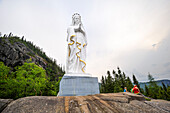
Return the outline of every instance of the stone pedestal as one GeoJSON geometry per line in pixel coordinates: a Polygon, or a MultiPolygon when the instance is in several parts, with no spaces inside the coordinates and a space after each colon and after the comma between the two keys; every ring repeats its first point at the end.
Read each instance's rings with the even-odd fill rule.
{"type": "Polygon", "coordinates": [[[92,95],[101,93],[99,91],[99,89],[98,78],[96,77],[91,77],[91,75],[89,74],[65,74],[62,79],[60,83],[60,87],[58,96],[79,96],[92,95]]]}

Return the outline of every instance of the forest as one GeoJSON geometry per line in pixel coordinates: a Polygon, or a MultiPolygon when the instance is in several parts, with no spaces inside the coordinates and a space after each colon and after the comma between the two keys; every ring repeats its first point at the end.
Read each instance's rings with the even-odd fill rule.
{"type": "Polygon", "coordinates": [[[102,76],[100,87],[100,93],[112,93],[123,92],[125,86],[127,88],[128,92],[131,92],[131,90],[133,87],[133,85],[137,85],[137,86],[142,94],[147,97],[149,98],[158,99],[162,99],[170,101],[170,86],[166,86],[162,81],[162,85],[163,87],[157,85],[155,81],[153,76],[150,74],[148,74],[149,86],[145,85],[145,89],[140,88],[140,85],[138,81],[135,76],[134,74],[133,77],[133,81],[127,76],[126,76],[124,72],[121,71],[119,67],[117,68],[117,72],[114,70],[113,70],[111,75],[110,71],[107,71],[107,76],[102,76]]]}
{"type": "Polygon", "coordinates": [[[24,63],[24,65],[15,67],[15,70],[17,71],[12,71],[10,67],[5,66],[3,62],[0,62],[0,98],[6,98],[17,99],[22,97],[31,96],[52,96],[52,95],[56,96],[59,90],[59,83],[61,79],[61,77],[60,76],[58,81],[50,81],[50,78],[46,76],[46,71],[42,68],[33,63],[24,63]]]}

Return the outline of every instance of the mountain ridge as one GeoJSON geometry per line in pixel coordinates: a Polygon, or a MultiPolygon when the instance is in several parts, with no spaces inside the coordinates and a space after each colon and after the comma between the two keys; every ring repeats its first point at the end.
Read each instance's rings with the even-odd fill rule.
{"type": "MultiPolygon", "coordinates": [[[[166,84],[164,85],[166,86],[170,86],[170,80],[166,79],[161,79],[163,80],[155,80],[155,81],[157,85],[162,87],[163,86],[162,83],[166,84]]],[[[145,85],[147,85],[148,87],[149,83],[150,82],[139,82],[140,87],[144,89],[145,89],[145,85]]]]}
{"type": "Polygon", "coordinates": [[[5,35],[2,37],[0,37],[0,61],[4,62],[5,65],[14,69],[14,67],[23,65],[25,61],[29,63],[32,62],[39,66],[39,67],[43,67],[46,71],[48,76],[52,76],[53,81],[56,78],[58,81],[58,77],[62,77],[63,76],[65,72],[63,70],[60,66],[56,64],[56,60],[48,57],[40,48],[32,43],[33,42],[27,41],[24,37],[24,36],[21,38],[17,36],[13,36],[13,35],[11,32],[9,35],[5,35]],[[57,75],[55,78],[54,75],[57,75]]]}

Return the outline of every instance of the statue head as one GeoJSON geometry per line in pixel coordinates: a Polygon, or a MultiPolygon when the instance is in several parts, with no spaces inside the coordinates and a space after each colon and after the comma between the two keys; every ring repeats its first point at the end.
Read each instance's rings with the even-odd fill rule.
{"type": "Polygon", "coordinates": [[[76,13],[74,15],[73,13],[72,20],[72,25],[77,25],[81,23],[81,18],[80,14],[76,13]]]}

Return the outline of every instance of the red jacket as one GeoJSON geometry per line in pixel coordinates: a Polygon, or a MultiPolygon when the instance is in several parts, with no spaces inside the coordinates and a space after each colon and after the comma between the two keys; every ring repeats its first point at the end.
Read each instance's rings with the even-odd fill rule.
{"type": "Polygon", "coordinates": [[[135,94],[139,93],[139,91],[138,87],[134,87],[133,90],[133,91],[135,94]]]}

